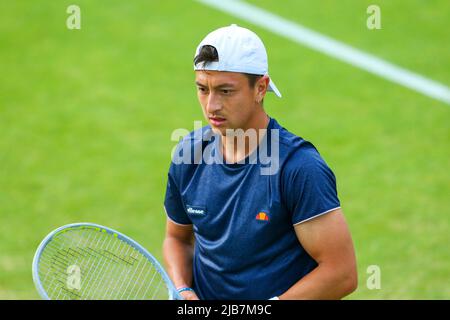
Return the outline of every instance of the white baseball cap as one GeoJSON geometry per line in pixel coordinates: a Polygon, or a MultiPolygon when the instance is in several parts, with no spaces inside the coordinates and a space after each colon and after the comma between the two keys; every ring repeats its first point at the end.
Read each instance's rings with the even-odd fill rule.
{"type": "MultiPolygon", "coordinates": [[[[264,45],[260,38],[253,32],[245,28],[232,24],[232,25],[214,30],[205,37],[197,47],[194,58],[198,55],[202,47],[206,45],[212,46],[217,50],[219,61],[210,62],[205,65],[201,63],[194,65],[194,70],[226,71],[252,74],[259,75],[268,75],[268,62],[266,50],[264,45]]],[[[279,98],[282,95],[270,78],[268,91],[273,91],[279,98]]]]}

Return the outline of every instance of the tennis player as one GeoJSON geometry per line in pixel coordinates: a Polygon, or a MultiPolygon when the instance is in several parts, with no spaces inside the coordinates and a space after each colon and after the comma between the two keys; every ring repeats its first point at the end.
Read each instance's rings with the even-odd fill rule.
{"type": "Polygon", "coordinates": [[[170,166],[164,205],[167,215],[167,226],[163,249],[167,270],[178,290],[185,299],[339,299],[353,292],[357,286],[356,262],[352,240],[338,199],[335,176],[313,144],[289,132],[265,112],[263,102],[266,92],[271,91],[281,98],[280,93],[268,74],[267,52],[260,38],[250,30],[234,25],[215,30],[207,35],[197,47],[194,60],[195,80],[198,98],[208,125],[189,134],[178,144],[170,166]]]}

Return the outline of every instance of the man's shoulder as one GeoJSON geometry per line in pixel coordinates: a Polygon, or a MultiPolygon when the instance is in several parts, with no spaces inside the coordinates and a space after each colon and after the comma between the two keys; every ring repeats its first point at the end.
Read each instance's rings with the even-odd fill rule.
{"type": "Polygon", "coordinates": [[[318,164],[325,163],[323,159],[315,145],[311,142],[295,134],[282,126],[277,122],[275,122],[273,128],[279,130],[279,136],[280,156],[284,158],[283,163],[284,171],[287,172],[292,170],[307,169],[318,164]]]}
{"type": "Polygon", "coordinates": [[[197,129],[196,129],[183,136],[174,148],[172,154],[171,163],[169,171],[169,175],[178,176],[188,174],[197,168],[198,164],[204,163],[204,152],[206,147],[214,141],[215,135],[213,131],[209,125],[208,125],[197,129]]]}
{"type": "Polygon", "coordinates": [[[207,125],[200,128],[191,131],[186,135],[184,136],[180,142],[187,141],[191,141],[189,142],[193,143],[201,141],[207,141],[211,140],[214,135],[214,133],[210,125],[207,125]]]}
{"type": "Polygon", "coordinates": [[[293,158],[298,159],[298,158],[305,159],[313,157],[313,158],[318,154],[318,150],[316,148],[313,143],[305,139],[300,136],[295,134],[279,124],[277,121],[274,121],[273,129],[277,129],[278,131],[279,140],[280,148],[284,149],[283,151],[287,153],[289,158],[293,158]]]}
{"type": "Polygon", "coordinates": [[[175,149],[175,154],[182,156],[187,150],[192,156],[191,151],[198,150],[198,146],[203,148],[209,143],[214,141],[215,135],[213,131],[209,125],[193,130],[180,139],[175,149]]]}

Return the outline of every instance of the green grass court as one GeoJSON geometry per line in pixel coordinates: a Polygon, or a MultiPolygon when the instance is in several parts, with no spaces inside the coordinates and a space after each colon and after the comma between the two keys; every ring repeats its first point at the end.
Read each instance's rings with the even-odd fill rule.
{"type": "MultiPolygon", "coordinates": [[[[353,235],[358,262],[359,289],[347,299],[450,299],[449,211],[450,106],[314,51],[241,20],[194,1],[87,1],[2,1],[0,8],[0,272],[0,299],[39,299],[31,278],[31,264],[35,249],[46,234],[60,225],[83,220],[112,227],[132,237],[160,259],[166,217],[163,209],[166,175],[174,142],[169,138],[175,128],[193,129],[193,120],[204,120],[195,93],[192,59],[197,44],[210,30],[233,23],[253,29],[263,40],[268,50],[270,73],[283,95],[281,100],[270,94],[265,99],[266,111],[289,130],[314,143],[337,176],[339,196],[353,235]],[[81,7],[81,30],[66,29],[67,6],[75,3],[81,7]],[[381,290],[369,290],[366,286],[368,265],[378,265],[381,269],[381,290]]],[[[368,30],[366,9],[373,1],[347,0],[343,1],[249,0],[253,4],[448,86],[450,82],[449,2],[444,0],[422,1],[376,1],[381,8],[382,30],[368,30]]]]}

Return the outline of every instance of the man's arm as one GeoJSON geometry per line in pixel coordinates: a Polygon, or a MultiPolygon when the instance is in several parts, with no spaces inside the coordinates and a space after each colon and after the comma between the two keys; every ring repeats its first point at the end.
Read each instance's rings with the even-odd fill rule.
{"type": "MultiPolygon", "coordinates": [[[[163,246],[163,250],[164,258],[168,274],[173,281],[176,288],[183,287],[192,287],[192,263],[194,246],[193,230],[192,225],[178,225],[167,218],[166,229],[166,234],[163,246]]],[[[194,300],[198,299],[197,295],[191,291],[183,291],[181,294],[185,300],[194,300]]]]}
{"type": "Polygon", "coordinates": [[[340,299],[356,290],[357,286],[357,274],[355,253],[350,233],[341,209],[337,209],[333,211],[295,226],[295,231],[301,244],[308,253],[319,265],[279,297],[279,299],[340,299]]]}

